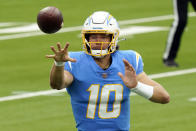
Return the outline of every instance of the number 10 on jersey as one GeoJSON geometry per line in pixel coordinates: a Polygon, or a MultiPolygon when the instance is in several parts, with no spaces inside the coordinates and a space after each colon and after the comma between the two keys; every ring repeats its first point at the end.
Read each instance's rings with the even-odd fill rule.
{"type": "MultiPolygon", "coordinates": [[[[100,99],[98,110],[98,114],[99,118],[105,119],[116,118],[120,115],[121,107],[121,102],[123,99],[123,86],[120,84],[107,84],[103,86],[101,90],[100,99]],[[115,99],[113,103],[113,110],[111,111],[107,111],[108,106],[109,98],[111,92],[115,92],[115,99]]],[[[99,97],[100,85],[96,84],[93,84],[86,90],[90,92],[88,105],[87,110],[86,118],[94,119],[97,106],[97,102],[99,97]]]]}

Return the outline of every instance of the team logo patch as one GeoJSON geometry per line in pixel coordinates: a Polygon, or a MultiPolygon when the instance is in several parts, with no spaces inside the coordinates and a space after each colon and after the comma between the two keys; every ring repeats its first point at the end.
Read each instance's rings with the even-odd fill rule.
{"type": "Polygon", "coordinates": [[[105,80],[108,76],[107,73],[102,73],[102,76],[105,80]]]}

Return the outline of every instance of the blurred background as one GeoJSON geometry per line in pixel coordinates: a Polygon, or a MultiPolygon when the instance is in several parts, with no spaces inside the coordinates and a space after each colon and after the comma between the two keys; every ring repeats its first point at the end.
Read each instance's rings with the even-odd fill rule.
{"type": "Polygon", "coordinates": [[[196,28],[196,15],[193,11],[192,6],[189,6],[189,13],[188,24],[182,38],[181,45],[177,60],[180,65],[180,68],[169,68],[164,66],[162,62],[162,57],[170,27],[173,21],[173,6],[171,0],[158,1],[156,0],[101,0],[97,1],[93,0],[57,0],[53,1],[49,0],[38,0],[34,1],[20,0],[0,0],[0,93],[0,131],[7,131],[76,131],[75,124],[71,108],[69,95],[65,91],[56,92],[49,87],[49,76],[53,61],[45,58],[45,54],[52,54],[50,46],[55,46],[58,41],[64,44],[68,41],[70,42],[69,51],[82,51],[82,41],[80,35],[80,30],[86,18],[95,11],[105,10],[111,13],[119,22],[121,29],[121,38],[126,38],[126,41],[119,42],[120,50],[134,50],[140,53],[143,59],[145,65],[144,70],[150,77],[162,84],[171,95],[171,102],[166,105],[152,103],[138,96],[131,96],[131,129],[135,131],[183,131],[194,130],[196,127],[195,123],[196,119],[196,81],[195,83],[196,75],[195,71],[196,65],[196,44],[195,40],[196,28]],[[55,6],[62,12],[64,19],[64,27],[57,33],[48,35],[41,32],[38,28],[36,22],[38,12],[43,8],[48,6],[55,6]],[[151,74],[157,74],[169,72],[174,73],[185,69],[186,74],[169,76],[165,75],[155,77],[151,74]]]}

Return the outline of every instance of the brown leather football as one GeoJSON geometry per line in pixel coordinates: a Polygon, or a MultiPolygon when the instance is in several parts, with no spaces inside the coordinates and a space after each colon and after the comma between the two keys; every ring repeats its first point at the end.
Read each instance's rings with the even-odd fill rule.
{"type": "Polygon", "coordinates": [[[37,23],[41,31],[45,32],[43,33],[47,33],[49,34],[54,33],[60,30],[63,25],[63,18],[62,14],[58,8],[51,6],[44,8],[41,10],[40,11],[37,16],[37,23]]]}

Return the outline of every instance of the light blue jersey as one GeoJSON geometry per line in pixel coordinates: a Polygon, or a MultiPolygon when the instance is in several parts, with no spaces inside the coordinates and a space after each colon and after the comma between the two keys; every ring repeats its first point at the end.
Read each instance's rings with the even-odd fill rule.
{"type": "Polygon", "coordinates": [[[104,70],[96,64],[92,56],[88,55],[83,52],[73,52],[68,55],[72,58],[74,58],[78,61],[74,63],[68,62],[65,65],[65,70],[69,71],[73,75],[74,79],[73,83],[66,89],[71,97],[72,108],[76,123],[76,127],[77,127],[79,131],[128,131],[130,127],[130,98],[129,96],[131,91],[123,83],[123,82],[117,73],[121,71],[124,75],[125,69],[123,59],[128,60],[130,64],[134,67],[137,75],[143,72],[143,64],[141,56],[137,53],[133,51],[129,50],[130,51],[117,51],[111,54],[112,58],[112,63],[108,69],[104,70]]]}

